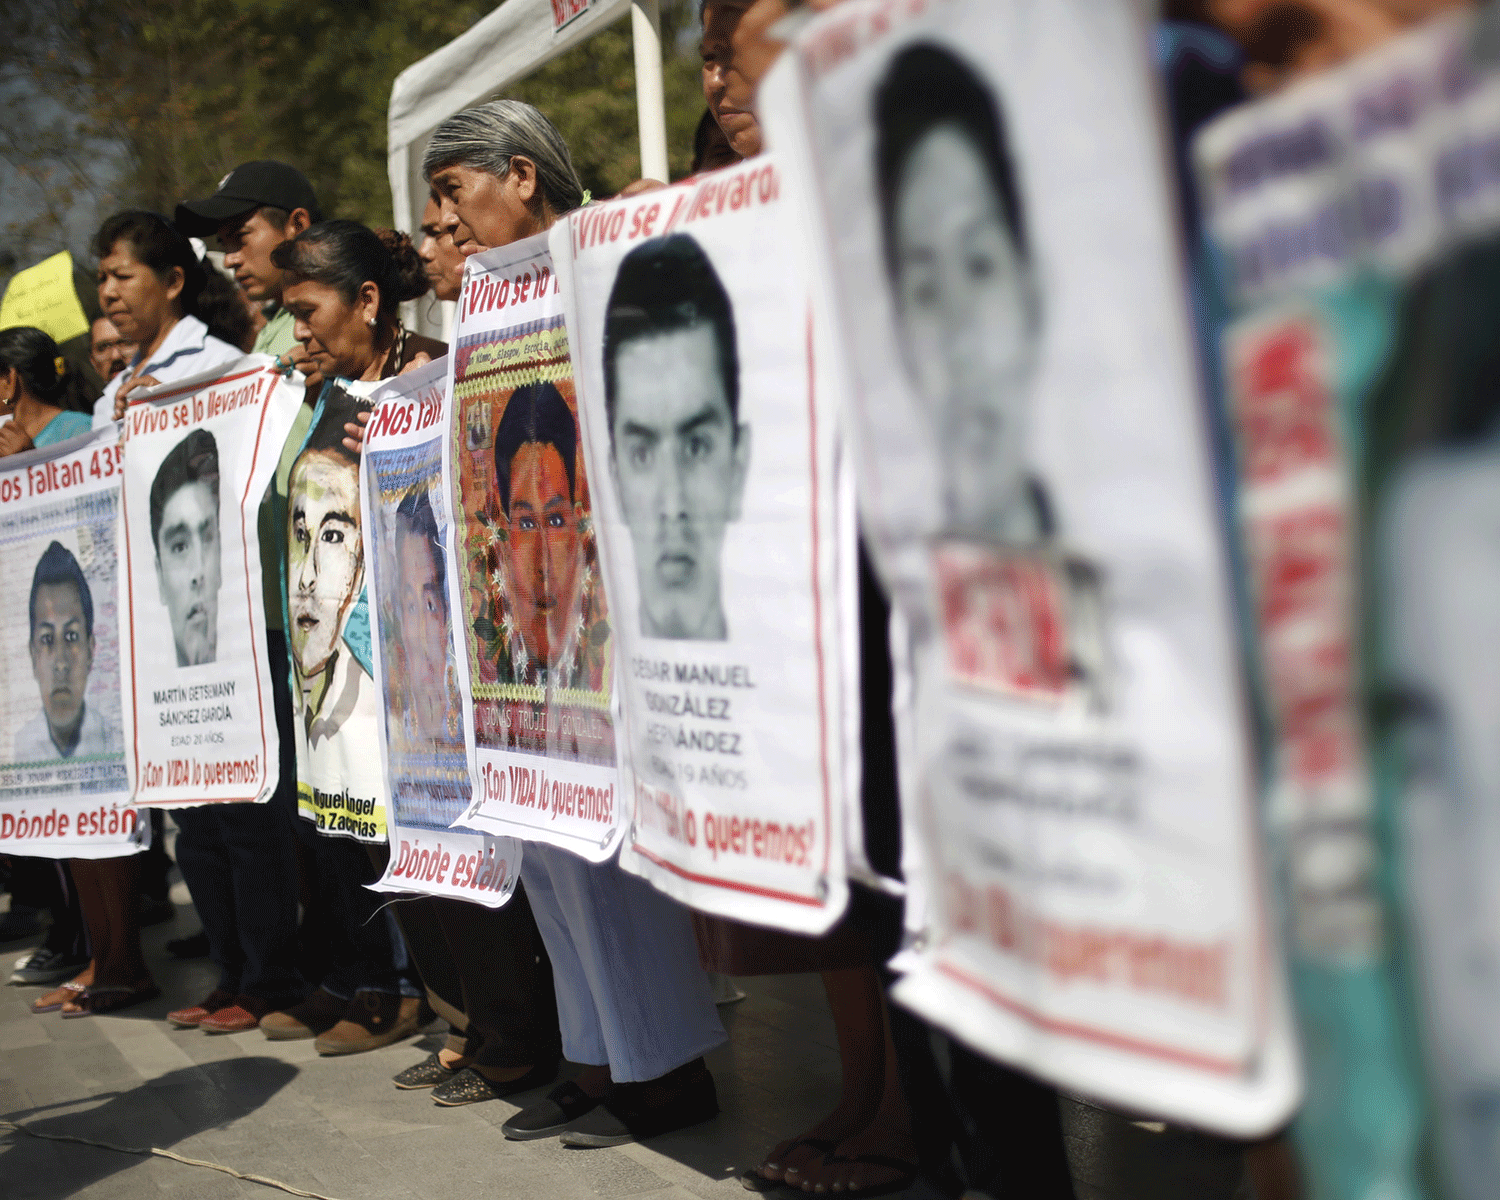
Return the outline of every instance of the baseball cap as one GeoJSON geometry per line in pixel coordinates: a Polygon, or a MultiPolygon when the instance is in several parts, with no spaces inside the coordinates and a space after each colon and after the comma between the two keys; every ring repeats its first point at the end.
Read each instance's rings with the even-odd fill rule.
{"type": "Polygon", "coordinates": [[[222,179],[214,195],[202,200],[187,201],[177,205],[174,217],[175,226],[187,236],[207,237],[214,234],[221,223],[230,218],[246,214],[263,205],[289,211],[305,208],[315,223],[322,218],[310,183],[303,173],[291,166],[277,161],[254,161],[238,166],[222,179]]]}

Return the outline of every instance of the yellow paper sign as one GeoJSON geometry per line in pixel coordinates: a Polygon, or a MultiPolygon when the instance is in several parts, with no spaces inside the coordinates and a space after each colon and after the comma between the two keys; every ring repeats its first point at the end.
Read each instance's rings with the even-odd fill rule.
{"type": "Polygon", "coordinates": [[[63,251],[13,276],[0,303],[0,329],[21,326],[31,326],[41,329],[59,343],[86,333],[90,327],[73,282],[73,262],[69,251],[63,251]]]}

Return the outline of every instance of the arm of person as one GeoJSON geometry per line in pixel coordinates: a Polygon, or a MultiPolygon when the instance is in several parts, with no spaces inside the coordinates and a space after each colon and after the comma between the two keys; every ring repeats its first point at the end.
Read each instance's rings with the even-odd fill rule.
{"type": "Polygon", "coordinates": [[[130,380],[123,384],[116,393],[113,418],[117,421],[122,420],[128,405],[128,397],[133,391],[158,386],[160,382],[155,376],[145,375],[130,380]]]}
{"type": "Polygon", "coordinates": [[[13,418],[0,425],[0,457],[5,457],[23,452],[33,448],[33,441],[17,420],[13,418]]]}

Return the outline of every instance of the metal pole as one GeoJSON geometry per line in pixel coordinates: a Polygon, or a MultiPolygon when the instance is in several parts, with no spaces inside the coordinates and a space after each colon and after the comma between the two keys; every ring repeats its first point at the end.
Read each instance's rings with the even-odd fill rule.
{"type": "Polygon", "coordinates": [[[642,177],[669,182],[659,0],[632,0],[632,24],[642,177]]]}

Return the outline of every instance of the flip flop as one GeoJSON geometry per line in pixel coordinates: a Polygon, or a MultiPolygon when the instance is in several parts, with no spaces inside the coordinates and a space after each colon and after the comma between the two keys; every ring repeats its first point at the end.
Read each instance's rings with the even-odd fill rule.
{"type": "Polygon", "coordinates": [[[838,1193],[843,1199],[885,1196],[906,1190],[915,1181],[919,1168],[917,1163],[885,1155],[873,1154],[847,1155],[828,1154],[822,1161],[822,1167],[837,1164],[870,1165],[884,1167],[901,1173],[901,1177],[891,1182],[863,1189],[847,1188],[838,1193]]]}
{"type": "MultiPolygon", "coordinates": [[[[768,1158],[756,1167],[747,1170],[738,1176],[738,1180],[746,1190],[758,1192],[769,1192],[786,1185],[783,1180],[773,1180],[761,1174],[762,1168],[768,1167],[772,1169],[783,1170],[778,1164],[771,1163],[768,1158]]],[[[799,1147],[808,1146],[824,1155],[831,1154],[836,1147],[836,1142],[831,1139],[808,1137],[801,1137],[791,1140],[780,1157],[787,1158],[799,1147]]]]}
{"type": "Polygon", "coordinates": [[[77,998],[78,1009],[72,1012],[64,1011],[61,1015],[64,1020],[92,1015],[101,1015],[121,1010],[159,997],[161,993],[159,986],[152,983],[143,987],[135,988],[123,986],[92,986],[84,990],[77,998]]]}
{"type": "MultiPolygon", "coordinates": [[[[41,1003],[54,993],[50,992],[37,999],[30,1007],[31,1012],[38,1014],[48,1013],[60,1010],[70,999],[61,999],[53,1003],[43,1004],[41,1003]]],[[[87,991],[87,985],[70,981],[60,985],[54,992],[66,990],[77,995],[87,991]]]]}

